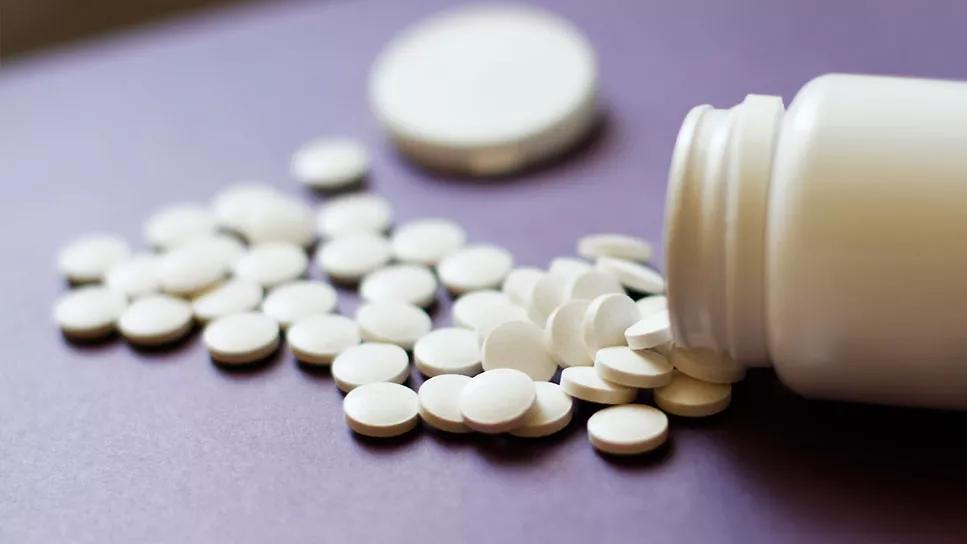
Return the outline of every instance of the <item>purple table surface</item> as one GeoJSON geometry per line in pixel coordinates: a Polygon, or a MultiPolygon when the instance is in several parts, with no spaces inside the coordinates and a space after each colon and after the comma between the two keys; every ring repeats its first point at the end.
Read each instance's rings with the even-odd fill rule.
{"type": "MultiPolygon", "coordinates": [[[[548,440],[446,436],[422,429],[398,441],[367,441],[352,436],[342,421],[341,397],[328,374],[301,370],[285,350],[256,372],[229,372],[211,364],[196,336],[170,351],[138,352],[119,340],[83,349],[65,342],[50,321],[52,301],[65,288],[54,268],[55,251],[78,233],[100,229],[121,232],[137,242],[142,222],[157,206],[176,201],[204,201],[226,183],[243,179],[267,180],[316,201],[286,175],[290,152],[307,138],[324,133],[354,135],[370,145],[376,157],[370,187],[393,200],[399,221],[427,215],[451,216],[464,224],[473,240],[503,244],[525,265],[544,265],[551,257],[571,253],[576,237],[592,231],[624,231],[660,239],[666,168],[676,132],[687,109],[697,104],[733,105],[750,92],[781,94],[788,101],[802,82],[828,71],[887,73],[967,79],[967,5],[962,2],[554,2],[552,7],[584,28],[599,53],[608,123],[597,139],[560,164],[497,183],[426,174],[396,156],[367,109],[364,90],[370,61],[395,31],[446,1],[286,3],[215,12],[8,66],[0,72],[0,171],[5,257],[0,280],[7,290],[0,316],[0,542],[512,542],[841,542],[870,541],[963,542],[967,533],[967,448],[965,415],[811,402],[789,393],[765,370],[735,387],[732,409],[701,422],[673,418],[670,445],[652,455],[623,461],[598,455],[585,441],[586,406],[566,432],[548,440]]],[[[435,318],[446,324],[449,304],[444,296],[435,318]]],[[[349,314],[357,303],[347,292],[340,309],[349,314]]]]}

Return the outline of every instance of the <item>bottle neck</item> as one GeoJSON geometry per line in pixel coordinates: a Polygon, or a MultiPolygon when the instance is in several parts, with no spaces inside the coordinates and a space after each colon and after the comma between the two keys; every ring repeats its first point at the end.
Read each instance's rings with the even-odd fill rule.
{"type": "Polygon", "coordinates": [[[768,197],[773,157],[784,111],[781,97],[749,95],[741,104],[726,110],[699,105],[688,114],[679,133],[671,165],[665,223],[667,293],[675,342],[688,347],[702,347],[726,351],[737,361],[750,365],[768,365],[765,306],[765,244],[768,197]]]}

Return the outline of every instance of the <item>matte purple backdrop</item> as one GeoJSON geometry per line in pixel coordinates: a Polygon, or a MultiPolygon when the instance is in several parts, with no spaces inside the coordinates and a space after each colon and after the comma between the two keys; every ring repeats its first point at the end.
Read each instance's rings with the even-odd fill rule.
{"type": "MultiPolygon", "coordinates": [[[[399,220],[431,215],[451,216],[466,225],[472,239],[505,245],[522,264],[543,265],[553,256],[571,253],[576,236],[593,231],[627,231],[659,241],[666,168],[676,131],[687,109],[699,103],[733,105],[749,92],[791,95],[804,81],[828,71],[890,73],[967,79],[967,3],[950,1],[783,2],[553,2],[553,8],[583,27],[599,53],[608,127],[592,145],[556,166],[504,182],[475,182],[425,174],[396,156],[367,110],[365,92],[368,64],[392,33],[446,1],[371,1],[250,7],[148,29],[0,70],[0,178],[4,257],[0,277],[6,289],[0,318],[0,542],[388,542],[427,539],[432,542],[834,542],[876,541],[963,542],[967,528],[965,415],[826,404],[796,398],[762,371],[734,389],[734,405],[726,414],[703,421],[673,420],[670,445],[654,455],[623,461],[598,456],[584,438],[585,408],[568,431],[550,440],[527,441],[498,437],[452,437],[421,430],[399,441],[371,442],[354,438],[342,422],[341,397],[327,374],[303,371],[285,351],[258,372],[229,372],[212,365],[196,338],[170,351],[141,353],[118,341],[84,349],[67,344],[50,321],[51,304],[64,287],[54,270],[55,250],[74,235],[101,228],[139,239],[140,223],[158,206],[175,201],[205,200],[227,182],[258,178],[299,193],[287,174],[288,155],[300,142],[321,133],[346,134],[366,140],[376,155],[371,187],[393,199],[399,220]]],[[[351,313],[356,302],[347,295],[340,310],[351,313]]],[[[445,321],[446,301],[436,319],[445,321]]]]}

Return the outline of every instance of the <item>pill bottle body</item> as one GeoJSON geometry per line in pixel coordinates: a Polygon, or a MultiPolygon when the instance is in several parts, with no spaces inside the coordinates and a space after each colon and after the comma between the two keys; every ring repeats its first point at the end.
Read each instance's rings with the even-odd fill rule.
{"type": "Polygon", "coordinates": [[[679,135],[671,167],[666,224],[666,273],[674,336],[680,344],[722,349],[749,365],[772,365],[785,385],[807,397],[967,410],[967,83],[906,78],[826,74],[805,85],[785,111],[779,98],[753,95],[728,111],[701,105],[688,114],[679,135]]]}

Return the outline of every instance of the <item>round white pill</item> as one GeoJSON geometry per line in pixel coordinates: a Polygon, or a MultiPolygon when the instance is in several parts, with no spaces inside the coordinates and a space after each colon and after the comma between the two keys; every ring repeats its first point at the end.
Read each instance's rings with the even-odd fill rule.
{"type": "Polygon", "coordinates": [[[633,401],[637,393],[636,389],[605,381],[601,378],[593,367],[585,366],[577,366],[563,369],[560,380],[561,387],[569,396],[590,402],[601,404],[625,404],[633,401]]]}
{"type": "Polygon", "coordinates": [[[698,380],[679,372],[674,372],[671,382],[667,385],[654,390],[654,399],[659,408],[670,414],[686,417],[701,417],[713,415],[726,409],[731,402],[731,386],[727,384],[715,384],[698,380]]]}
{"type": "Polygon", "coordinates": [[[361,435],[379,438],[399,436],[415,428],[419,421],[419,401],[416,393],[408,387],[395,383],[371,383],[357,387],[348,393],[343,402],[343,408],[348,426],[355,432],[361,435]]]}
{"type": "Polygon", "coordinates": [[[549,271],[536,281],[528,309],[528,315],[534,323],[545,324],[551,313],[561,305],[567,301],[567,290],[572,277],[560,271],[556,272],[549,271]]]}
{"type": "Polygon", "coordinates": [[[357,282],[366,275],[385,266],[391,260],[391,250],[389,241],[380,234],[365,232],[356,232],[339,236],[321,245],[316,255],[316,261],[320,268],[331,278],[335,281],[346,283],[353,283],[357,282]]]}
{"type": "Polygon", "coordinates": [[[369,193],[357,193],[332,199],[320,209],[316,219],[318,233],[325,237],[332,238],[354,232],[361,232],[382,233],[390,227],[393,219],[393,212],[390,203],[381,196],[369,193]]]}
{"type": "Polygon", "coordinates": [[[494,306],[512,306],[507,296],[502,293],[492,290],[482,290],[467,293],[458,297],[452,306],[451,311],[453,325],[461,327],[477,330],[488,309],[494,306]]]}
{"type": "Polygon", "coordinates": [[[59,271],[70,281],[76,283],[83,283],[101,281],[110,269],[128,259],[131,253],[130,246],[122,237],[112,234],[99,233],[84,236],[73,241],[60,250],[57,258],[59,271]]]}
{"type": "Polygon", "coordinates": [[[137,345],[150,346],[166,344],[181,339],[190,331],[193,323],[191,305],[184,300],[167,295],[154,294],[143,297],[133,302],[121,315],[118,321],[118,327],[122,335],[131,343],[137,345]]]}
{"type": "Polygon", "coordinates": [[[534,7],[510,4],[461,6],[432,15],[398,35],[378,57],[370,77],[370,96],[372,109],[403,150],[415,160],[431,167],[483,175],[508,173],[559,154],[581,139],[594,124],[597,73],[593,50],[578,29],[560,16],[534,7]]]}
{"type": "Polygon", "coordinates": [[[476,329],[477,337],[480,343],[483,344],[487,337],[499,326],[510,322],[520,322],[531,323],[525,309],[521,307],[513,305],[495,305],[484,308],[479,318],[476,329]]]}
{"type": "Polygon", "coordinates": [[[382,382],[390,382],[401,384],[409,377],[409,362],[407,352],[396,345],[384,343],[370,342],[366,342],[346,348],[333,360],[331,372],[337,387],[344,392],[349,392],[355,388],[366,384],[382,382]]]}
{"type": "Polygon", "coordinates": [[[429,218],[410,221],[396,228],[391,240],[393,256],[398,260],[402,262],[434,266],[444,257],[462,247],[466,240],[466,234],[463,228],[454,222],[447,219],[429,218]]]}
{"type": "Polygon", "coordinates": [[[514,430],[524,424],[536,402],[536,389],[534,381],[525,373],[509,368],[500,368],[484,372],[474,377],[464,387],[459,399],[459,407],[465,424],[470,428],[484,433],[495,434],[514,430]]]}
{"type": "Polygon", "coordinates": [[[465,247],[444,257],[436,267],[442,283],[453,293],[462,293],[470,291],[495,288],[500,286],[504,278],[509,272],[513,265],[513,257],[507,250],[493,245],[479,244],[465,247]]]}
{"type": "Polygon", "coordinates": [[[468,376],[472,376],[481,372],[481,353],[476,334],[472,331],[461,328],[441,328],[428,333],[420,338],[413,347],[414,364],[426,376],[432,377],[444,374],[460,374],[468,376]]]}
{"type": "Polygon", "coordinates": [[[665,311],[668,309],[666,296],[662,295],[654,295],[641,298],[635,303],[638,305],[642,318],[646,317],[654,313],[665,311]]]}
{"type": "Polygon", "coordinates": [[[366,176],[370,166],[370,160],[367,148],[360,142],[346,137],[319,137],[307,142],[297,149],[292,158],[290,169],[292,176],[301,182],[315,189],[330,190],[341,188],[350,185],[366,176]]]}
{"type": "Polygon", "coordinates": [[[422,307],[429,307],[434,303],[437,286],[436,278],[432,272],[423,265],[409,264],[398,264],[389,266],[375,271],[367,275],[362,281],[359,289],[361,297],[365,300],[373,302],[390,301],[398,301],[405,302],[422,307]]]}
{"type": "Polygon", "coordinates": [[[498,326],[486,336],[482,350],[482,366],[484,370],[506,368],[515,369],[524,373],[534,380],[549,381],[557,369],[557,363],[548,352],[544,342],[543,331],[532,323],[521,321],[511,321],[498,326]]]}
{"type": "Polygon", "coordinates": [[[546,345],[562,367],[577,366],[589,366],[593,363],[593,359],[589,354],[589,350],[584,338],[584,318],[590,303],[586,300],[573,300],[558,307],[549,317],[544,331],[546,345]]]}
{"type": "Polygon", "coordinates": [[[308,259],[301,247],[288,243],[274,242],[253,246],[235,265],[234,272],[237,277],[249,280],[265,287],[270,287],[299,278],[305,273],[308,263],[308,259]]]}
{"type": "Polygon", "coordinates": [[[85,286],[70,291],[60,297],[54,308],[54,319],[67,338],[86,340],[100,338],[108,335],[115,330],[116,323],[128,304],[123,294],[112,289],[100,286],[85,286]]]}
{"type": "Polygon", "coordinates": [[[566,300],[572,300],[581,299],[590,301],[602,295],[609,294],[624,294],[624,289],[614,276],[597,270],[590,270],[573,277],[568,284],[566,291],[566,300]]]}
{"type": "Polygon", "coordinates": [[[521,427],[511,430],[510,434],[520,437],[541,437],[548,436],[564,429],[571,421],[573,414],[573,400],[557,384],[541,381],[535,382],[536,396],[536,401],[528,416],[521,427]]]}
{"type": "Polygon", "coordinates": [[[441,374],[426,380],[421,386],[418,393],[420,415],[425,423],[432,427],[443,431],[455,433],[465,433],[471,431],[464,422],[460,409],[459,401],[464,388],[472,380],[469,376],[457,374],[441,374]]]}
{"type": "Polygon", "coordinates": [[[194,299],[192,305],[194,315],[199,322],[205,323],[213,319],[227,315],[255,310],[262,303],[263,291],[261,286],[251,281],[243,279],[232,279],[207,291],[194,299]]]}
{"type": "Polygon", "coordinates": [[[625,405],[609,407],[601,410],[592,415],[587,422],[588,436],[593,447],[602,452],[617,455],[631,455],[644,453],[654,450],[666,442],[668,431],[668,418],[662,411],[650,406],[641,404],[629,404],[625,405]]]}
{"type": "Polygon", "coordinates": [[[219,225],[228,229],[240,232],[245,223],[266,200],[277,197],[278,193],[276,189],[266,184],[257,182],[240,182],[227,187],[218,192],[212,202],[213,212],[219,225]]]}
{"type": "Polygon", "coordinates": [[[572,278],[589,271],[593,270],[593,266],[585,260],[572,257],[556,257],[549,263],[548,272],[558,273],[572,278]]]}
{"type": "Polygon", "coordinates": [[[314,217],[312,208],[300,200],[286,195],[276,193],[275,195],[265,198],[252,208],[250,215],[243,218],[238,230],[251,244],[274,243],[287,243],[302,247],[310,245],[315,240],[314,217]]]}
{"type": "Polygon", "coordinates": [[[361,340],[361,335],[358,324],[353,320],[344,316],[332,314],[318,314],[302,318],[294,322],[286,331],[286,338],[290,349],[297,359],[303,363],[315,365],[329,365],[335,357],[350,347],[360,344],[361,340]]]}
{"type": "Polygon", "coordinates": [[[153,246],[161,248],[171,248],[185,242],[194,237],[214,233],[217,229],[217,221],[215,215],[205,206],[192,203],[181,203],[167,206],[154,213],[147,221],[144,228],[144,235],[147,241],[153,246]]]}
{"type": "Polygon", "coordinates": [[[601,257],[596,260],[596,269],[611,274],[617,278],[621,285],[630,290],[642,293],[657,294],[665,292],[665,282],[662,276],[656,271],[643,265],[628,260],[609,257],[601,257]]]}
{"type": "Polygon", "coordinates": [[[185,246],[174,248],[163,256],[160,265],[159,276],[161,288],[164,292],[180,296],[193,296],[215,285],[225,277],[229,270],[227,265],[220,256],[203,250],[202,248],[185,246]]]}
{"type": "Polygon", "coordinates": [[[746,372],[746,368],[732,359],[727,353],[711,349],[675,347],[670,353],[670,363],[680,372],[702,381],[714,383],[729,384],[737,382],[743,379],[746,372]]]}
{"type": "Polygon", "coordinates": [[[432,326],[431,319],[424,310],[412,304],[396,301],[369,302],[359,307],[356,313],[356,320],[360,327],[362,338],[369,342],[379,342],[393,344],[408,350],[413,348],[416,341],[430,331],[432,326]]]}
{"type": "Polygon", "coordinates": [[[632,349],[652,349],[672,341],[672,335],[670,325],[668,311],[660,311],[642,318],[627,328],[624,334],[627,345],[632,349]]]}
{"type": "Polygon", "coordinates": [[[673,365],[660,353],[646,350],[636,351],[624,346],[605,347],[598,351],[594,360],[594,367],[600,377],[609,382],[630,387],[641,388],[654,388],[666,385],[672,380],[673,365]]]}
{"type": "Polygon", "coordinates": [[[233,236],[220,233],[214,234],[206,234],[190,238],[179,245],[179,249],[186,249],[211,254],[222,262],[226,267],[230,268],[246,253],[246,247],[239,239],[233,236]]]}
{"type": "Polygon", "coordinates": [[[580,238],[577,245],[577,253],[582,257],[589,260],[594,260],[600,257],[611,257],[646,263],[652,256],[652,247],[647,241],[641,238],[626,235],[605,233],[589,235],[580,238]]]}
{"type": "Polygon", "coordinates": [[[592,360],[599,349],[611,346],[626,345],[625,330],[640,320],[640,312],[634,301],[625,294],[606,294],[593,299],[587,309],[583,322],[584,337],[588,350],[588,355],[592,360]]]}
{"type": "Polygon", "coordinates": [[[309,315],[329,313],[335,310],[338,300],[336,291],[328,284],[313,280],[298,280],[275,286],[267,295],[262,303],[262,311],[267,315],[277,321],[282,328],[287,328],[294,322],[309,315]]]}
{"type": "Polygon", "coordinates": [[[106,286],[129,297],[134,298],[158,292],[161,285],[160,279],[162,258],[158,255],[149,253],[143,253],[134,255],[109,269],[104,279],[106,286]]]}
{"type": "Polygon", "coordinates": [[[274,319],[260,312],[246,312],[219,317],[206,326],[203,335],[203,340],[213,361],[226,364],[246,364],[264,359],[276,351],[279,345],[279,325],[274,319]]]}
{"type": "Polygon", "coordinates": [[[511,303],[524,307],[529,305],[535,285],[545,272],[540,269],[532,267],[519,267],[511,270],[505,278],[501,287],[501,291],[507,296],[511,303]]]}

